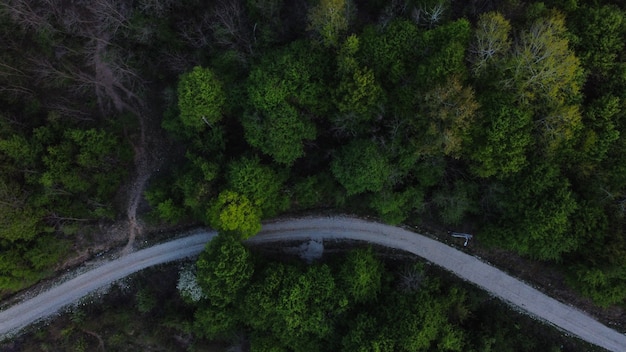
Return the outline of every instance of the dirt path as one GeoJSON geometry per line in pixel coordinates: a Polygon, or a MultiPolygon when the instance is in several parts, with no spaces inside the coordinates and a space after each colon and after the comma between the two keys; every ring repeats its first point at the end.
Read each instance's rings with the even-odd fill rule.
{"type": "MultiPolygon", "coordinates": [[[[307,240],[346,239],[359,240],[410,252],[426,259],[450,271],[463,279],[473,283],[509,303],[539,318],[587,341],[612,351],[626,351],[626,336],[603,325],[581,311],[552,299],[537,290],[476,258],[429,238],[404,229],[348,217],[311,217],[279,221],[266,224],[258,235],[247,241],[251,244],[290,240],[307,240]]],[[[196,255],[202,251],[206,242],[214,236],[215,232],[204,232],[168,242],[129,254],[77,277],[27,301],[0,312],[0,335],[4,336],[15,333],[28,324],[53,314],[63,307],[76,301],[90,292],[149,266],[196,255]]]]}
{"type": "Polygon", "coordinates": [[[151,173],[149,167],[148,159],[145,150],[144,129],[142,126],[141,131],[142,136],[138,146],[134,146],[135,158],[135,164],[136,174],[135,178],[131,184],[127,206],[128,232],[129,235],[127,243],[123,250],[123,255],[132,252],[134,244],[136,238],[142,234],[143,228],[137,218],[137,210],[144,190],[151,173]]]}

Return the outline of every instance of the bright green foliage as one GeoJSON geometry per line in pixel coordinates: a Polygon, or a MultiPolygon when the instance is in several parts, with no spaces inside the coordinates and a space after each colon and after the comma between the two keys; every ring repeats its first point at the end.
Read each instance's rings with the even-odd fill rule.
{"type": "Polygon", "coordinates": [[[223,108],[226,100],[221,83],[210,69],[197,66],[191,71],[182,75],[179,80],[177,92],[178,96],[178,105],[180,112],[180,118],[185,126],[199,132],[204,130],[207,126],[212,127],[222,118],[223,108]]]}
{"type": "Polygon", "coordinates": [[[246,141],[254,147],[271,156],[279,163],[289,165],[304,155],[304,141],[316,139],[316,128],[310,119],[327,111],[328,93],[319,78],[323,76],[324,58],[302,43],[296,42],[286,48],[271,53],[252,69],[248,79],[247,86],[250,102],[250,109],[242,118],[246,141]]]}
{"type": "Polygon", "coordinates": [[[338,284],[342,286],[345,293],[350,301],[358,304],[373,300],[376,298],[382,287],[382,277],[384,270],[382,264],[375,256],[373,250],[354,250],[349,253],[341,266],[338,276],[338,284]]]}
{"type": "Polygon", "coordinates": [[[346,189],[348,196],[363,193],[368,191],[375,192],[380,191],[389,177],[390,167],[387,160],[374,142],[367,140],[355,140],[343,147],[336,156],[331,165],[331,171],[340,184],[346,189]]]}
{"type": "Polygon", "coordinates": [[[198,283],[212,306],[219,307],[225,307],[232,303],[242,295],[248,284],[254,270],[249,251],[243,245],[238,237],[234,234],[226,232],[222,232],[210,241],[196,262],[198,283]]]}
{"type": "Polygon", "coordinates": [[[308,20],[309,24],[307,29],[317,32],[321,39],[323,45],[329,47],[334,47],[339,45],[343,33],[347,31],[350,22],[356,10],[351,0],[319,0],[319,3],[310,10],[308,16],[308,20]]]}
{"type": "Polygon", "coordinates": [[[286,209],[289,205],[287,197],[281,192],[283,176],[279,174],[269,166],[261,165],[259,157],[249,158],[244,157],[229,164],[226,172],[229,188],[238,193],[246,197],[257,207],[261,209],[264,217],[271,217],[286,209]]]}
{"type": "Polygon", "coordinates": [[[530,111],[520,108],[515,104],[513,95],[495,93],[488,96],[481,97],[481,108],[477,123],[473,126],[471,147],[467,147],[472,151],[470,157],[474,162],[471,168],[472,172],[481,177],[487,177],[494,176],[498,178],[504,178],[518,172],[527,164],[526,151],[532,140],[531,132],[532,124],[532,115],[530,111]]]}
{"type": "Polygon", "coordinates": [[[261,229],[260,214],[259,208],[252,203],[247,197],[236,192],[226,190],[221,192],[207,211],[207,218],[210,225],[219,231],[236,232],[244,239],[254,235],[261,229]]]}

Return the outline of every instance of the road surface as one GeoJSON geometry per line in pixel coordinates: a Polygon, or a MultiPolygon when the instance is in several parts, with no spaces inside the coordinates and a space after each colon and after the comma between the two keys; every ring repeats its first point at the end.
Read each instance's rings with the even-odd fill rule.
{"type": "MultiPolygon", "coordinates": [[[[250,244],[270,243],[276,241],[318,239],[344,239],[366,241],[370,243],[403,250],[417,255],[484,289],[492,294],[529,313],[591,343],[616,352],[626,351],[626,336],[603,325],[581,311],[561,303],[543,294],[537,290],[476,258],[434,240],[404,229],[348,217],[310,217],[298,219],[290,219],[265,224],[258,235],[248,240],[250,244]]],[[[96,268],[24,302],[0,312],[0,336],[10,336],[31,323],[54,314],[62,308],[103,286],[150,266],[198,255],[203,249],[206,243],[215,236],[215,232],[203,232],[144,249],[122,257],[96,268]]]]}

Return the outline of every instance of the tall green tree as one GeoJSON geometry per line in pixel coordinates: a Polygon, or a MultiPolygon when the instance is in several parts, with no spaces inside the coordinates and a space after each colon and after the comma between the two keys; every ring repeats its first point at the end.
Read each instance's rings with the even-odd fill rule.
{"type": "Polygon", "coordinates": [[[286,175],[280,173],[275,169],[267,165],[261,165],[259,157],[243,157],[238,160],[231,162],[228,166],[226,173],[227,182],[230,189],[250,199],[254,205],[260,208],[264,217],[271,217],[286,209],[289,205],[289,200],[282,189],[282,184],[286,175]]]}
{"type": "Polygon", "coordinates": [[[250,106],[242,118],[246,141],[252,146],[273,157],[276,162],[290,166],[296,160],[304,155],[304,143],[315,139],[317,135],[316,127],[312,120],[328,111],[328,92],[324,87],[325,65],[326,60],[323,55],[303,42],[295,42],[288,46],[266,55],[252,70],[246,83],[250,106]]]}
{"type": "Polygon", "coordinates": [[[370,140],[354,140],[347,145],[341,148],[331,163],[331,171],[335,177],[346,190],[348,195],[354,195],[366,192],[377,192],[381,190],[389,178],[390,167],[385,156],[374,142],[370,140]]]}
{"type": "Polygon", "coordinates": [[[234,232],[239,234],[244,239],[253,236],[261,229],[260,210],[257,206],[244,195],[238,193],[230,190],[225,190],[220,193],[210,206],[206,214],[209,224],[214,228],[220,231],[234,232]]]}
{"type": "Polygon", "coordinates": [[[481,233],[488,242],[514,250],[533,259],[558,261],[562,259],[563,255],[578,249],[582,242],[570,228],[570,218],[574,213],[578,206],[568,180],[562,176],[556,166],[538,162],[532,167],[504,181],[505,188],[495,196],[495,207],[499,209],[497,216],[481,233]]]}
{"type": "Polygon", "coordinates": [[[472,163],[470,167],[473,173],[481,177],[489,177],[504,178],[520,171],[528,164],[526,154],[533,140],[532,131],[532,112],[516,103],[514,94],[491,92],[479,97],[481,107],[477,116],[476,122],[472,127],[472,140],[468,149],[472,163]]]}
{"type": "Polygon", "coordinates": [[[241,313],[239,308],[245,297],[245,290],[251,283],[254,267],[250,253],[243,245],[238,234],[221,232],[207,244],[206,248],[200,255],[196,263],[197,270],[196,277],[203,294],[206,299],[202,299],[195,314],[194,326],[199,335],[212,339],[217,338],[230,338],[240,324],[241,313]]]}
{"type": "Polygon", "coordinates": [[[338,276],[338,283],[350,300],[357,304],[367,302],[375,299],[382,289],[384,268],[381,262],[375,256],[374,251],[370,250],[356,250],[350,251],[340,268],[338,276]]]}
{"type": "Polygon", "coordinates": [[[213,306],[223,307],[234,302],[244,294],[244,290],[248,285],[254,271],[254,267],[251,256],[247,248],[241,243],[240,239],[236,234],[225,232],[221,232],[208,243],[196,262],[198,283],[204,294],[213,306]]]}
{"type": "Polygon", "coordinates": [[[180,112],[180,118],[184,126],[199,132],[208,127],[213,127],[222,117],[226,99],[222,84],[218,79],[211,69],[196,66],[191,71],[184,74],[179,79],[177,91],[178,95],[178,105],[180,112]]]}
{"type": "Polygon", "coordinates": [[[356,56],[359,49],[359,40],[357,36],[351,34],[342,45],[337,59],[338,67],[339,84],[335,93],[335,98],[338,114],[333,120],[335,129],[348,135],[362,133],[372,130],[371,121],[380,116],[384,108],[386,97],[382,88],[376,79],[373,70],[360,64],[356,56]]]}

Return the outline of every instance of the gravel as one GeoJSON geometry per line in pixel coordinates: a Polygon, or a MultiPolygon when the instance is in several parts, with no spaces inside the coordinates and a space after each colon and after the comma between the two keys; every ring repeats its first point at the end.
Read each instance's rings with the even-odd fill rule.
{"type": "MultiPolygon", "coordinates": [[[[357,240],[410,252],[446,269],[529,314],[568,332],[584,340],[612,351],[626,351],[626,336],[601,324],[583,312],[547,296],[534,288],[475,257],[471,256],[440,242],[401,228],[349,217],[312,217],[282,220],[265,224],[258,235],[248,240],[249,244],[264,244],[283,241],[308,241],[308,245],[318,249],[323,240],[357,240]]],[[[203,232],[137,251],[109,262],[49,290],[31,299],[0,312],[0,336],[9,337],[28,325],[52,315],[64,307],[99,288],[150,266],[197,255],[203,250],[206,243],[215,236],[216,232],[203,232]]]]}

